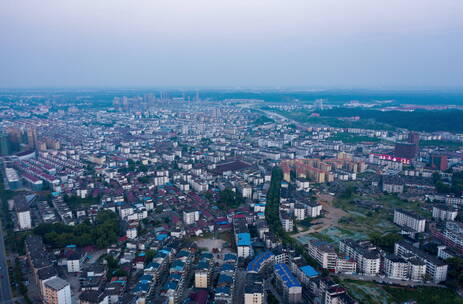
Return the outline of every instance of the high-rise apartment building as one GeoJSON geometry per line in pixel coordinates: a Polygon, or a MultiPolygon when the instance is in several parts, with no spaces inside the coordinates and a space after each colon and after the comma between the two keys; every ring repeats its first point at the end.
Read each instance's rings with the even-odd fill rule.
{"type": "Polygon", "coordinates": [[[70,284],[66,281],[58,277],[45,281],[44,296],[44,302],[48,304],[71,304],[71,293],[70,284]]]}

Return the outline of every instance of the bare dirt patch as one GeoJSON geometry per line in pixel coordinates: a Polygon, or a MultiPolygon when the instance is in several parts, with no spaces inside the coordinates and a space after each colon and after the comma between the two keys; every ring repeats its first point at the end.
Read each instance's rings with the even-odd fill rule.
{"type": "Polygon", "coordinates": [[[333,196],[325,194],[321,194],[318,196],[318,200],[322,206],[322,207],[325,212],[324,217],[318,220],[307,230],[293,235],[292,237],[296,238],[305,235],[312,233],[319,232],[325,229],[333,226],[337,224],[340,219],[348,214],[344,210],[337,208],[333,206],[333,200],[334,200],[333,196]]]}

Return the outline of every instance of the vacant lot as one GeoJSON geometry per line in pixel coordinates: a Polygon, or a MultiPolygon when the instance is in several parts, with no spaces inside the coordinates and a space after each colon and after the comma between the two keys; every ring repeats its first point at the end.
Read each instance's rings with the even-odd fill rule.
{"type": "Polygon", "coordinates": [[[325,240],[329,242],[337,242],[341,239],[351,238],[352,239],[366,239],[378,234],[382,235],[386,233],[398,232],[399,228],[393,223],[393,210],[396,208],[401,208],[415,212],[426,217],[430,216],[430,212],[425,207],[425,203],[409,202],[400,199],[392,195],[383,195],[367,197],[363,197],[356,195],[349,199],[335,199],[329,195],[320,195],[319,200],[323,206],[325,213],[323,218],[313,220],[312,226],[305,231],[292,235],[297,239],[303,243],[307,243],[309,239],[318,239],[325,240]],[[371,208],[353,203],[355,199],[367,200],[379,206],[378,208],[371,208]]]}
{"type": "Polygon", "coordinates": [[[353,297],[364,303],[373,304],[402,303],[408,301],[415,301],[420,304],[432,304],[436,303],[443,304],[463,304],[463,299],[458,296],[455,292],[447,288],[429,287],[408,288],[387,286],[375,283],[355,280],[342,280],[342,284],[347,288],[353,297]]]}
{"type": "Polygon", "coordinates": [[[355,204],[354,201],[355,197],[351,199],[337,199],[334,203],[336,207],[340,208],[349,214],[338,222],[340,227],[347,230],[365,234],[378,233],[396,232],[399,230],[397,226],[393,224],[393,211],[397,208],[402,208],[419,214],[425,216],[430,216],[429,212],[424,207],[426,203],[408,202],[391,195],[382,195],[374,197],[363,197],[360,199],[371,201],[382,207],[376,209],[372,208],[364,207],[355,204]]]}
{"type": "Polygon", "coordinates": [[[196,240],[196,243],[199,248],[208,248],[206,249],[211,253],[214,248],[221,249],[222,249],[225,242],[226,241],[224,241],[220,239],[200,239],[196,240]]]}
{"type": "Polygon", "coordinates": [[[329,195],[319,195],[318,199],[325,213],[323,218],[316,219],[312,222],[312,226],[307,230],[293,235],[293,237],[298,238],[302,236],[322,231],[323,230],[336,225],[340,219],[348,214],[340,208],[336,208],[333,204],[333,197],[329,195]]]}

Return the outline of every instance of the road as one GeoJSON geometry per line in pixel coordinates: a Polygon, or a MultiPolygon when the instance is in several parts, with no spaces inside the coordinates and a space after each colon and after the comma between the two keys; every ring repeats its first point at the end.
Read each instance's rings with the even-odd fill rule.
{"type": "Polygon", "coordinates": [[[242,270],[238,270],[236,274],[235,281],[234,294],[233,299],[233,303],[241,304],[244,303],[244,293],[246,282],[246,271],[242,270]]]}
{"type": "Polygon", "coordinates": [[[8,267],[6,260],[6,253],[3,234],[3,227],[0,220],[0,276],[1,280],[0,285],[0,304],[6,304],[13,303],[9,280],[8,267]]]}
{"type": "Polygon", "coordinates": [[[272,119],[276,119],[281,121],[283,122],[287,122],[295,124],[295,125],[301,127],[305,127],[296,121],[288,118],[280,114],[274,112],[263,110],[259,110],[261,111],[266,114],[266,115],[272,119]]]}
{"type": "Polygon", "coordinates": [[[270,277],[264,280],[264,289],[270,291],[274,297],[278,300],[279,303],[285,303],[284,299],[282,297],[281,293],[276,290],[272,283],[273,275],[270,276],[270,277]]]}
{"type": "Polygon", "coordinates": [[[293,124],[299,128],[304,129],[306,129],[310,127],[327,127],[327,125],[318,124],[310,123],[301,123],[297,121],[284,116],[278,113],[264,110],[260,109],[260,111],[264,113],[269,117],[275,120],[282,122],[292,123],[293,124]]]}

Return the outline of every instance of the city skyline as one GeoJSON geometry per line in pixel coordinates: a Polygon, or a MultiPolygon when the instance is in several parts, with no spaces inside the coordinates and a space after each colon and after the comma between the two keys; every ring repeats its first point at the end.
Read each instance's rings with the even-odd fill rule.
{"type": "Polygon", "coordinates": [[[463,304],[463,38],[463,0],[135,0],[0,0],[0,293],[0,304],[381,304],[388,303],[463,304]]]}

